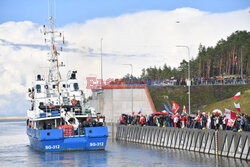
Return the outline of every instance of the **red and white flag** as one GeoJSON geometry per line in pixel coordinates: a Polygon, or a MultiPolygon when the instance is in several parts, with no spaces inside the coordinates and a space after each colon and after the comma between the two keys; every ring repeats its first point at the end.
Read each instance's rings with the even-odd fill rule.
{"type": "Polygon", "coordinates": [[[186,112],[186,109],[184,104],[183,109],[183,114],[187,113],[186,112]]]}
{"type": "Polygon", "coordinates": [[[235,120],[231,119],[229,119],[227,123],[227,126],[232,127],[233,127],[235,120]]]}
{"type": "Polygon", "coordinates": [[[236,118],[236,113],[230,110],[225,108],[226,119],[227,117],[228,121],[230,119],[235,120],[236,118]]]}
{"type": "Polygon", "coordinates": [[[239,91],[238,94],[237,92],[233,98],[233,99],[237,99],[240,98],[241,93],[239,91]]]}
{"type": "Polygon", "coordinates": [[[241,113],[240,104],[241,103],[236,104],[235,102],[234,105],[236,109],[237,112],[241,113]]]}
{"type": "Polygon", "coordinates": [[[170,118],[173,119],[179,116],[179,113],[175,114],[175,115],[170,118]]]}
{"type": "Polygon", "coordinates": [[[138,113],[138,115],[142,113],[142,109],[141,107],[138,113]]]}
{"type": "Polygon", "coordinates": [[[178,111],[179,107],[179,105],[173,101],[172,104],[172,109],[173,113],[176,113],[178,111]]]}
{"type": "Polygon", "coordinates": [[[238,56],[234,57],[233,62],[237,61],[237,57],[238,56]]]}

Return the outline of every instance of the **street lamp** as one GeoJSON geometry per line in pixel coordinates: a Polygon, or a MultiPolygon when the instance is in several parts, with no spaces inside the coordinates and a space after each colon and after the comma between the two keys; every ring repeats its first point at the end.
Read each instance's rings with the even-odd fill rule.
{"type": "Polygon", "coordinates": [[[101,83],[103,83],[103,69],[102,56],[102,44],[103,38],[101,38],[100,41],[100,49],[101,63],[101,83]]]}
{"type": "MultiPolygon", "coordinates": [[[[131,105],[132,107],[131,108],[133,114],[133,87],[131,87],[131,105]]],[[[124,65],[129,65],[131,68],[131,78],[132,80],[133,66],[132,64],[131,64],[121,64],[124,65]]]]}
{"type": "Polygon", "coordinates": [[[190,109],[191,111],[190,107],[191,109],[190,104],[190,94],[191,96],[190,88],[191,84],[190,77],[190,51],[188,46],[182,45],[178,45],[175,47],[182,47],[187,48],[188,52],[188,83],[187,81],[188,91],[189,105],[189,115],[190,113],[190,109]]]}

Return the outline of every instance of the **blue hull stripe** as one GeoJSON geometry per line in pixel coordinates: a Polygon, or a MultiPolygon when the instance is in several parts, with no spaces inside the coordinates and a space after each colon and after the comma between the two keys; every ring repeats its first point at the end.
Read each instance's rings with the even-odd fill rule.
{"type": "Polygon", "coordinates": [[[27,133],[32,147],[37,150],[41,151],[50,152],[64,151],[77,150],[101,150],[105,149],[106,144],[108,136],[108,131],[107,127],[89,127],[84,129],[84,135],[63,136],[63,130],[61,129],[41,130],[37,130],[29,128],[27,128],[27,133]]]}

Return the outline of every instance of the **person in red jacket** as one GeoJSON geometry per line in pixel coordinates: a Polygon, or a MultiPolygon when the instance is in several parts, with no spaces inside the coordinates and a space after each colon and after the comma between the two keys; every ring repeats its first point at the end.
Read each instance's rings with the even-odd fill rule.
{"type": "Polygon", "coordinates": [[[144,126],[145,124],[145,117],[143,116],[141,116],[140,121],[141,126],[144,126]]]}
{"type": "Polygon", "coordinates": [[[185,117],[183,113],[181,116],[181,128],[184,128],[185,126],[185,117]]]}
{"type": "Polygon", "coordinates": [[[120,120],[120,124],[125,124],[125,120],[124,115],[121,115],[120,120]]]}

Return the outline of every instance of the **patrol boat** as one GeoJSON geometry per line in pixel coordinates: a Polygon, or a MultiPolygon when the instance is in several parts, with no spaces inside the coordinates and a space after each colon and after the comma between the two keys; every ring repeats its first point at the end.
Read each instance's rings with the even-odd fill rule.
{"type": "Polygon", "coordinates": [[[29,89],[27,95],[27,100],[31,102],[31,108],[27,112],[28,119],[27,120],[27,134],[29,138],[31,146],[34,149],[46,152],[64,151],[75,150],[101,150],[105,149],[108,134],[108,130],[101,118],[95,111],[95,109],[91,107],[86,108],[84,105],[84,95],[83,91],[79,90],[79,87],[76,75],[78,71],[69,71],[64,80],[61,76],[60,68],[65,65],[58,60],[59,54],[56,49],[55,37],[63,37],[62,43],[64,43],[64,38],[61,33],[54,31],[54,21],[53,16],[49,18],[50,23],[49,28],[43,26],[42,34],[51,36],[49,42],[50,42],[49,65],[49,71],[47,77],[38,74],[32,88],[29,89]]]}

